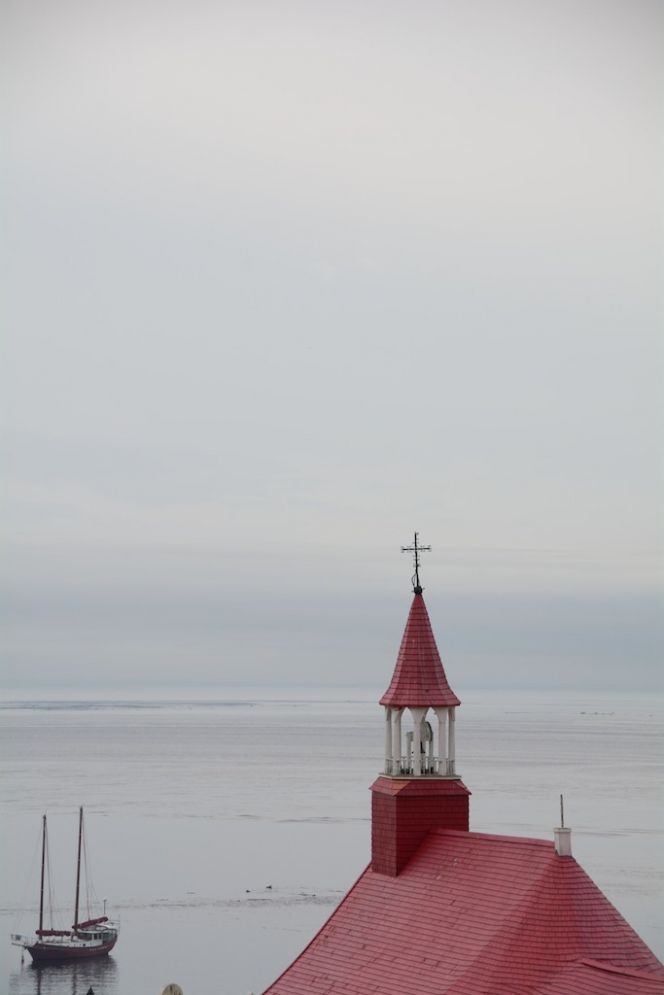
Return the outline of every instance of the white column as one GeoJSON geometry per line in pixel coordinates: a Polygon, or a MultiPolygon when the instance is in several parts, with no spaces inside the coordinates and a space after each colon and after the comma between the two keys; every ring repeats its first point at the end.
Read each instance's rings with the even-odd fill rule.
{"type": "Polygon", "coordinates": [[[433,727],[431,730],[431,737],[427,744],[428,766],[428,773],[435,773],[434,768],[434,742],[433,727]]]}
{"type": "Polygon", "coordinates": [[[392,772],[393,761],[392,752],[392,712],[389,706],[385,706],[385,774],[391,774],[392,772]]]}
{"type": "Polygon", "coordinates": [[[426,714],[427,708],[410,707],[410,711],[412,715],[414,724],[413,747],[413,775],[420,776],[422,772],[421,753],[422,721],[426,714]]]}
{"type": "Polygon", "coordinates": [[[404,708],[394,708],[392,711],[392,748],[393,766],[392,770],[394,776],[401,773],[401,719],[404,708]]]}
{"type": "Polygon", "coordinates": [[[455,774],[455,708],[451,706],[448,710],[449,714],[448,745],[449,774],[455,774]]]}
{"type": "Polygon", "coordinates": [[[435,711],[438,718],[438,759],[439,763],[438,772],[443,775],[447,775],[447,758],[448,754],[447,731],[447,721],[448,709],[445,707],[437,707],[435,711]]]}

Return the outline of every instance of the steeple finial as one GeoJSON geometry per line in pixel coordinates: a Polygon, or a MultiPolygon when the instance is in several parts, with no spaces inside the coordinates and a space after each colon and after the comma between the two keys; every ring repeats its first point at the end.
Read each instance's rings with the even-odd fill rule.
{"type": "Polygon", "coordinates": [[[420,584],[419,575],[419,567],[420,565],[419,554],[424,551],[431,551],[431,546],[423,546],[419,545],[418,540],[419,532],[414,532],[414,544],[411,546],[401,546],[402,552],[409,551],[414,552],[414,562],[415,572],[412,578],[413,588],[415,594],[421,594],[423,589],[420,584]]]}

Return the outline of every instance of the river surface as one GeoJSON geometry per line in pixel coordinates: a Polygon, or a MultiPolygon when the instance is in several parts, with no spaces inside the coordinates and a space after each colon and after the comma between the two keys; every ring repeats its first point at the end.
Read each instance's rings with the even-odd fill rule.
{"type": "MultiPolygon", "coordinates": [[[[286,698],[257,698],[255,692],[184,701],[117,700],[1,701],[0,706],[0,825],[2,856],[0,987],[11,995],[85,995],[91,985],[96,995],[157,995],[168,981],[180,983],[186,995],[258,995],[298,954],[369,861],[369,787],[382,763],[383,719],[374,692],[308,692],[286,698]],[[48,812],[53,925],[71,925],[78,805],[85,806],[87,853],[94,887],[84,889],[84,907],[97,896],[121,922],[120,942],[108,960],[36,970],[9,941],[9,933],[33,931],[37,920],[41,814],[48,812]]],[[[471,828],[479,831],[549,838],[558,820],[560,791],[565,793],[565,823],[572,826],[574,855],[659,957],[664,960],[663,870],[664,866],[664,742],[662,698],[651,695],[496,693],[466,693],[457,720],[457,768],[471,791],[471,828]]]]}

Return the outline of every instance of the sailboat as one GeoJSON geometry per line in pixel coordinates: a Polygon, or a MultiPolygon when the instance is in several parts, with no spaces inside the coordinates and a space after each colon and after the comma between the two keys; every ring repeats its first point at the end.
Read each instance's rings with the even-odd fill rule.
{"type": "Polygon", "coordinates": [[[79,820],[74,921],[70,930],[44,929],[44,898],[45,876],[48,858],[47,827],[46,814],[42,820],[41,875],[39,913],[39,924],[34,936],[12,934],[10,942],[28,951],[36,964],[56,963],[108,955],[117,942],[119,927],[118,922],[111,922],[106,915],[79,922],[79,906],[81,875],[81,862],[84,834],[83,811],[82,806],[79,810],[79,820]]]}

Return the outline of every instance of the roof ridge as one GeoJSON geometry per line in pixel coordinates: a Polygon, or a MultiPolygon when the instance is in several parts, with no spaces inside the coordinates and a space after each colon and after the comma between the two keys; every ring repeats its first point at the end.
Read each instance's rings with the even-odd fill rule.
{"type": "MultiPolygon", "coordinates": [[[[528,922],[530,909],[532,909],[533,897],[537,895],[543,881],[550,872],[553,865],[550,859],[543,864],[525,892],[515,903],[511,912],[478,950],[474,958],[469,962],[460,979],[455,979],[455,987],[450,990],[450,995],[455,995],[457,981],[467,977],[478,966],[491,964],[486,957],[487,949],[495,945],[504,951],[509,951],[514,945],[514,929],[516,922],[521,927],[528,922]],[[507,937],[507,942],[502,942],[501,937],[507,937]]],[[[505,970],[504,957],[497,959],[486,976],[486,982],[496,980],[500,982],[505,970]]],[[[501,837],[501,842],[509,842],[520,841],[518,837],[501,837]]],[[[492,838],[487,834],[471,834],[484,838],[492,838]]],[[[547,841],[527,840],[538,845],[547,841]]],[[[549,971],[549,977],[543,980],[549,981],[552,975],[549,971]]],[[[517,943],[522,942],[518,938],[517,943]]]]}
{"type": "MultiPolygon", "coordinates": [[[[483,832],[467,830],[458,830],[442,828],[435,828],[429,831],[438,835],[450,836],[462,838],[484,839],[512,844],[526,844],[535,845],[553,850],[555,845],[553,841],[540,838],[512,836],[483,832]]],[[[565,858],[572,859],[576,863],[575,858],[565,858]]]]}

